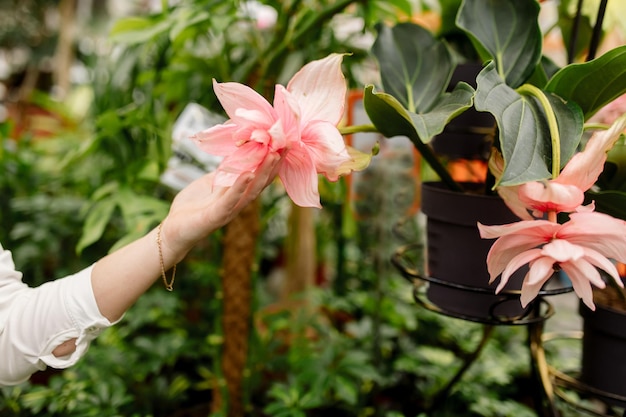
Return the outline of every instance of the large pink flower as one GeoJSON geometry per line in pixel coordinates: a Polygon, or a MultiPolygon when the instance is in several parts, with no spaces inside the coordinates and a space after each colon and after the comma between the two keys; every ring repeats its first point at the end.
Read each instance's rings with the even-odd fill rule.
{"type": "Polygon", "coordinates": [[[605,285],[597,268],[604,270],[621,286],[623,286],[616,268],[611,259],[626,263],[626,222],[601,213],[587,212],[572,213],[568,222],[561,224],[545,220],[530,220],[499,226],[478,225],[481,237],[489,239],[497,238],[491,248],[487,258],[488,271],[492,283],[501,273],[501,280],[496,290],[498,293],[506,285],[512,273],[525,264],[530,266],[522,286],[521,302],[524,307],[536,297],[539,291],[555,271],[562,270],[568,275],[575,291],[587,306],[594,308],[591,284],[603,289],[605,285]]]}
{"type": "Polygon", "coordinates": [[[321,207],[318,189],[318,174],[323,174],[331,181],[337,180],[339,176],[356,169],[364,169],[369,162],[369,158],[351,156],[337,127],[343,116],[347,88],[341,68],[343,55],[333,54],[325,58],[305,65],[290,81],[287,86],[276,85],[273,106],[264,98],[248,86],[233,82],[223,83],[213,82],[215,93],[230,119],[226,122],[196,134],[194,138],[201,149],[212,154],[225,157],[219,167],[215,179],[215,185],[230,187],[241,173],[255,170],[269,153],[278,153],[282,155],[278,173],[288,195],[298,206],[321,207]]]}

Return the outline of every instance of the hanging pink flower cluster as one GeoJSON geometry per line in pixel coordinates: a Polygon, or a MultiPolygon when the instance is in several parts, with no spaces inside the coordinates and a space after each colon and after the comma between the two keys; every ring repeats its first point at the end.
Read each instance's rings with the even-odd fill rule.
{"type": "Polygon", "coordinates": [[[219,186],[231,186],[241,173],[255,170],[270,153],[281,154],[278,173],[287,193],[296,205],[307,207],[321,207],[318,189],[318,173],[333,181],[354,170],[362,170],[368,166],[372,156],[347,147],[337,126],[344,116],[347,87],[341,68],[343,54],[331,54],[326,58],[308,63],[295,74],[286,87],[276,84],[273,105],[249,86],[233,82],[221,83],[213,82],[215,92],[230,120],[198,133],[193,137],[200,148],[211,154],[224,157],[216,173],[215,184],[219,186]]]}
{"type": "Polygon", "coordinates": [[[561,270],[567,274],[571,281],[575,292],[590,309],[595,309],[591,284],[603,289],[606,285],[597,268],[606,272],[619,285],[624,287],[613,261],[626,262],[626,222],[605,214],[594,211],[593,203],[583,207],[584,192],[593,186],[603,169],[607,154],[626,127],[626,115],[616,120],[608,130],[596,133],[590,138],[583,151],[576,154],[555,179],[542,182],[532,182],[499,191],[511,209],[525,220],[510,224],[493,226],[478,225],[482,239],[496,239],[488,255],[487,262],[491,282],[501,274],[501,281],[496,291],[501,291],[514,271],[528,263],[530,268],[522,284],[521,304],[525,306],[536,297],[543,286],[554,273],[561,270]],[[561,224],[557,223],[557,213],[569,213],[569,219],[561,224]]]}

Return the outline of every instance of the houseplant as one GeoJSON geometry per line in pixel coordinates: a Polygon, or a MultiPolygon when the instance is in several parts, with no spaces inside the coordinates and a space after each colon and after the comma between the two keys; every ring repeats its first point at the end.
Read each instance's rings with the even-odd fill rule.
{"type": "MultiPolygon", "coordinates": [[[[374,86],[365,87],[364,104],[372,122],[386,137],[407,136],[448,188],[456,192],[462,191],[462,186],[453,180],[427,144],[431,137],[441,132],[447,123],[473,103],[478,110],[492,113],[497,121],[498,139],[494,141],[489,175],[493,175],[495,186],[486,181],[487,189],[495,189],[518,216],[526,221],[535,221],[527,206],[519,201],[518,194],[558,177],[560,172],[579,150],[583,137],[584,123],[603,106],[624,93],[626,80],[621,69],[625,63],[626,47],[619,47],[590,62],[567,65],[555,73],[547,72],[542,57],[542,37],[538,22],[539,4],[535,1],[506,1],[464,0],[461,5],[456,20],[457,25],[469,34],[486,64],[476,79],[477,89],[461,82],[451,93],[443,93],[454,65],[451,54],[423,30],[412,24],[401,24],[391,28],[381,26],[374,52],[379,58],[383,92],[378,92],[374,86]],[[445,62],[430,67],[433,62],[445,62]]],[[[512,248],[508,258],[496,267],[494,258],[502,244],[495,244],[488,259],[491,280],[496,279],[520,248],[512,248]]],[[[522,288],[522,301],[525,306],[536,296],[542,285],[553,274],[546,271],[539,284],[530,285],[527,276],[522,288]]],[[[577,198],[574,208],[582,203],[582,193],[593,185],[592,181],[586,187],[570,185],[577,198]]],[[[573,289],[589,303],[586,285],[576,282],[573,289]]],[[[551,221],[556,222],[556,210],[542,210],[550,213],[551,221]]],[[[484,228],[483,237],[496,237],[484,228]]],[[[507,270],[499,290],[511,271],[507,270]]],[[[542,244],[536,241],[529,248],[542,244]]]]}

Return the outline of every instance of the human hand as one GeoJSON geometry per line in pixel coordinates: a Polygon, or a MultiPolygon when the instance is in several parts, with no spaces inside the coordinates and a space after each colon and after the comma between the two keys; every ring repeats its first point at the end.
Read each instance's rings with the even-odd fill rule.
{"type": "Polygon", "coordinates": [[[230,187],[218,187],[213,184],[214,173],[210,173],[196,180],[180,191],[172,203],[169,213],[162,226],[163,242],[163,251],[171,254],[173,262],[177,262],[199,241],[226,224],[236,217],[242,209],[256,199],[266,186],[270,184],[276,176],[280,156],[276,154],[269,154],[264,161],[254,173],[248,172],[240,175],[236,182],[230,187]]]}

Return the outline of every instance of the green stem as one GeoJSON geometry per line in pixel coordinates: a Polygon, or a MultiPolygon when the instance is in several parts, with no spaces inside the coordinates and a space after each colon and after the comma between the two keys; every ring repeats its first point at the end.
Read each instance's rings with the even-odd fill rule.
{"type": "MultiPolygon", "coordinates": [[[[435,172],[448,189],[459,192],[463,192],[463,188],[455,181],[446,169],[441,163],[439,159],[435,154],[430,146],[422,142],[420,138],[416,136],[410,139],[419,153],[426,162],[435,172]]],[[[339,130],[342,135],[347,135],[356,133],[371,132],[380,132],[373,124],[366,124],[364,125],[357,125],[341,127],[339,130]]]]}
{"type": "Polygon", "coordinates": [[[415,133],[414,137],[409,138],[422,157],[430,167],[434,170],[441,180],[448,188],[450,191],[463,192],[463,188],[455,181],[434,152],[432,148],[425,143],[415,133]]]}
{"type": "Polygon", "coordinates": [[[583,129],[584,131],[595,130],[607,130],[610,126],[609,124],[601,123],[587,123],[583,125],[583,129]]]}
{"type": "Polygon", "coordinates": [[[356,125],[340,127],[339,130],[342,135],[348,135],[356,133],[377,132],[379,132],[378,131],[374,125],[370,124],[369,125],[365,124],[367,125],[356,125]]]}
{"type": "Polygon", "coordinates": [[[552,179],[556,179],[560,172],[560,136],[558,128],[558,123],[553,109],[546,95],[541,89],[529,84],[524,84],[517,89],[517,92],[523,95],[525,94],[535,97],[539,102],[545,112],[551,138],[552,152],[552,179]]]}

